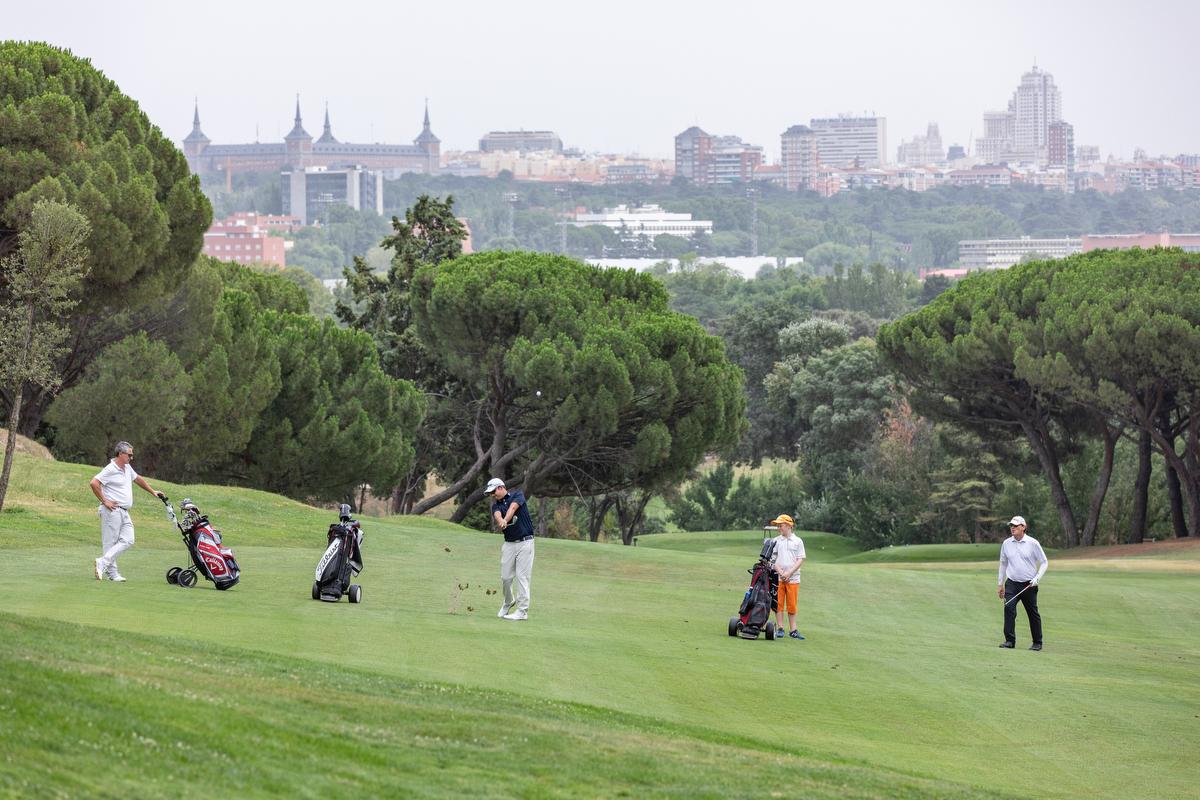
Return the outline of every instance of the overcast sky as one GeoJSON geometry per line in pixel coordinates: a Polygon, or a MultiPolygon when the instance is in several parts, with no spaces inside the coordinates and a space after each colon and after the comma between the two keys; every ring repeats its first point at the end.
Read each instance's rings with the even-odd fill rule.
{"type": "Polygon", "coordinates": [[[596,151],[672,156],[674,135],[693,124],[765,146],[770,161],[779,159],[779,134],[790,125],[843,112],[873,112],[887,118],[889,159],[900,143],[937,121],[946,145],[981,135],[983,111],[1004,108],[1021,76],[1034,62],[1054,75],[1077,144],[1097,144],[1105,154],[1200,152],[1200,116],[1194,64],[1200,9],[1198,0],[994,0],[986,4],[917,0],[906,2],[716,2],[520,0],[431,0],[421,3],[386,0],[148,2],[141,0],[60,0],[51,4],[2,0],[0,38],[44,40],[88,58],[132,96],[167,135],[178,141],[190,131],[193,97],[198,95],[204,132],[217,144],[248,141],[278,141],[291,127],[296,93],[300,93],[305,128],[319,137],[325,101],[329,103],[334,133],[340,140],[407,143],[419,133],[425,96],[443,149],[474,149],[481,134],[494,129],[552,129],[570,146],[596,151]]]}

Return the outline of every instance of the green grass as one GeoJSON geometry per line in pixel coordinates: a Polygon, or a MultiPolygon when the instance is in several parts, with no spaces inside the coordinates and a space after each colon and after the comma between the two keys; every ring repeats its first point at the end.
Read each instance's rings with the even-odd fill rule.
{"type": "MultiPolygon", "coordinates": [[[[637,546],[684,552],[736,556],[748,561],[748,566],[756,559],[766,532],[760,530],[669,533],[639,536],[637,546]]],[[[859,546],[848,538],[824,532],[801,531],[797,534],[804,540],[806,552],[806,561],[817,562],[837,561],[859,552],[859,546]]]]}
{"type": "Polygon", "coordinates": [[[99,583],[89,576],[100,533],[85,484],[96,469],[19,459],[10,502],[21,510],[0,515],[0,578],[6,594],[0,629],[0,796],[197,796],[210,792],[214,763],[233,796],[603,797],[1186,797],[1200,776],[1186,746],[1200,722],[1198,587],[1194,561],[1109,570],[1053,559],[1040,600],[1048,634],[1046,652],[999,651],[1001,613],[992,562],[889,567],[821,559],[812,534],[800,603],[805,642],[745,642],[724,635],[760,540],[760,533],[646,536],[636,548],[568,541],[538,541],[530,621],[521,624],[496,620],[498,537],[424,519],[367,520],[363,605],[313,603],[308,590],[331,514],[267,495],[217,487],[186,487],[240,556],[244,582],[228,592],[170,587],[161,574],[185,555],[176,533],[144,492],[133,510],[139,544],[121,560],[128,584],[99,583]],[[690,536],[696,547],[650,547],[648,540],[685,543],[690,536]],[[731,553],[701,548],[726,536],[731,553]]]}
{"type": "MultiPolygon", "coordinates": [[[[986,561],[992,563],[998,563],[1000,545],[996,543],[951,543],[897,546],[853,553],[842,559],[843,563],[925,563],[986,561]]],[[[1053,551],[1048,551],[1048,557],[1054,555],[1053,551]]]]}

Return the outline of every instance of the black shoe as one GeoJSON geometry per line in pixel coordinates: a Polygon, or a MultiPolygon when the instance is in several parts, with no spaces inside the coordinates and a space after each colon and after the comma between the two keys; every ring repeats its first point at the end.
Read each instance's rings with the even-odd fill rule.
{"type": "Polygon", "coordinates": [[[1033,643],[1029,649],[1035,651],[1042,651],[1042,644],[1038,643],[1033,643]]]}
{"type": "Polygon", "coordinates": [[[1015,643],[1011,642],[1004,642],[999,645],[1000,648],[1012,649],[1015,648],[1015,643]]]}

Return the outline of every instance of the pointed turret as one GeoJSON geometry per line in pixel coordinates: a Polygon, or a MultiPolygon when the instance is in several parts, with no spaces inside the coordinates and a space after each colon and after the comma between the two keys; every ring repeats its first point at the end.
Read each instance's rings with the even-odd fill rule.
{"type": "Polygon", "coordinates": [[[288,161],[294,168],[302,168],[308,166],[313,147],[313,138],[303,129],[299,100],[299,95],[297,95],[294,127],[285,138],[285,146],[288,157],[288,161]]]}
{"type": "Polygon", "coordinates": [[[198,108],[198,98],[195,102],[195,106],[193,124],[193,128],[191,132],[183,141],[186,143],[199,143],[208,144],[211,140],[202,132],[198,108]]]}
{"type": "Polygon", "coordinates": [[[432,144],[440,144],[440,140],[431,130],[428,106],[428,102],[426,99],[423,127],[421,134],[413,142],[420,146],[432,144]]]}
{"type": "Polygon", "coordinates": [[[298,140],[302,140],[306,139],[311,141],[312,137],[303,129],[299,98],[297,93],[294,127],[285,138],[285,141],[298,140]]]}
{"type": "Polygon", "coordinates": [[[317,143],[326,144],[335,144],[339,141],[332,135],[331,126],[329,115],[328,103],[326,103],[323,134],[317,141],[317,143]]]}
{"type": "Polygon", "coordinates": [[[415,145],[424,151],[426,159],[425,170],[427,174],[434,174],[440,171],[440,139],[434,135],[431,129],[427,98],[425,104],[425,110],[422,133],[413,141],[415,145]]]}

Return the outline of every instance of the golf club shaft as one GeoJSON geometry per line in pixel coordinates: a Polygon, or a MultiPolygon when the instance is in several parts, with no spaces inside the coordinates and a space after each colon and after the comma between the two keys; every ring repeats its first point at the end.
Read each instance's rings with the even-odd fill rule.
{"type": "Polygon", "coordinates": [[[1029,588],[1034,585],[1030,581],[1027,585],[1011,598],[1005,601],[1006,606],[1014,601],[1023,593],[1029,588]]]}

